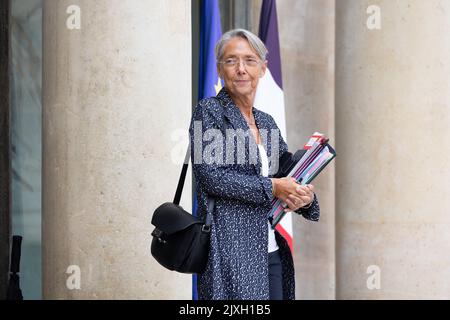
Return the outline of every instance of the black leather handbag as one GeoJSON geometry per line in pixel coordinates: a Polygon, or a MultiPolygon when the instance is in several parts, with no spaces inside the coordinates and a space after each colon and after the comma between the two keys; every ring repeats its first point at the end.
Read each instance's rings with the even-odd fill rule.
{"type": "Polygon", "coordinates": [[[161,205],[155,210],[151,221],[155,228],[152,233],[151,253],[154,258],[163,266],[167,269],[183,273],[201,273],[205,270],[208,259],[211,227],[211,217],[214,206],[214,199],[208,198],[208,206],[206,218],[195,217],[183,209],[179,204],[186,175],[190,156],[190,148],[188,148],[176,192],[173,202],[167,202],[161,205]]]}

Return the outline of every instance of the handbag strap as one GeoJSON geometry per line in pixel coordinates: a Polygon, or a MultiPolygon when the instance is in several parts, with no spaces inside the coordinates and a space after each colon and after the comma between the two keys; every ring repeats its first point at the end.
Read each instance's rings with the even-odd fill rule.
{"type": "Polygon", "coordinates": [[[185,157],[177,187],[177,188],[173,202],[174,204],[179,205],[185,180],[189,162],[190,156],[190,145],[189,143],[185,157]]]}
{"type": "MultiPolygon", "coordinates": [[[[178,183],[177,188],[173,202],[174,204],[179,205],[183,189],[186,176],[190,157],[191,150],[190,143],[189,144],[186,153],[180,176],[178,183]]],[[[215,202],[213,198],[207,198],[208,203],[207,212],[205,223],[206,228],[211,226],[212,218],[212,213],[214,209],[214,206],[215,202]]]]}

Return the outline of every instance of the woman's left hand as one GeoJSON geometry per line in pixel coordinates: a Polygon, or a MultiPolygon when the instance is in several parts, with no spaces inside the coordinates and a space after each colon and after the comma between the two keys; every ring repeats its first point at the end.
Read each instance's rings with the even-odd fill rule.
{"type": "Polygon", "coordinates": [[[310,184],[306,185],[299,185],[296,189],[297,194],[291,194],[285,199],[286,205],[287,203],[288,208],[285,209],[286,212],[290,212],[295,211],[302,207],[308,206],[314,199],[314,186],[310,184]]]}

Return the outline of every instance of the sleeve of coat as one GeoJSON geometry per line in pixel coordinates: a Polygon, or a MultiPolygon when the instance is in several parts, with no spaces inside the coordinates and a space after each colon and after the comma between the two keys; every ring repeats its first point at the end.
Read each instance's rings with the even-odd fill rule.
{"type": "MultiPolygon", "coordinates": [[[[272,191],[272,183],[269,177],[265,177],[256,175],[250,175],[239,173],[234,170],[232,165],[220,164],[203,159],[203,150],[207,144],[203,141],[205,132],[209,131],[206,136],[216,133],[221,136],[220,125],[208,109],[211,106],[199,104],[195,109],[192,118],[191,124],[189,129],[191,148],[191,158],[193,165],[193,170],[196,180],[204,189],[207,193],[213,196],[238,200],[253,204],[265,204],[270,205],[273,198],[272,191]],[[201,126],[201,130],[197,129],[201,126]]],[[[222,148],[224,144],[218,144],[222,148]]]]}
{"type": "Polygon", "coordinates": [[[294,211],[298,214],[302,215],[305,219],[313,221],[319,221],[320,215],[320,210],[319,203],[317,199],[317,197],[314,193],[314,199],[310,207],[306,209],[302,208],[301,208],[296,211],[294,211]]]}

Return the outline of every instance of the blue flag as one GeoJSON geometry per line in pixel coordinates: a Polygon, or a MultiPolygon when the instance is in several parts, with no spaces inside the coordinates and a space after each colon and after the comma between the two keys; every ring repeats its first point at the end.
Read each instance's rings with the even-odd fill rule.
{"type": "MultiPolygon", "coordinates": [[[[217,71],[215,53],[215,46],[222,34],[221,29],[220,14],[218,0],[203,0],[201,9],[200,40],[199,73],[199,89],[198,96],[199,100],[209,97],[216,96],[222,87],[222,84],[217,71]]],[[[193,300],[198,300],[197,285],[197,275],[194,274],[192,281],[192,296],[193,300]]],[[[197,215],[197,209],[196,188],[194,188],[193,197],[193,213],[197,215]]]]}
{"type": "Polygon", "coordinates": [[[199,89],[198,96],[199,100],[212,96],[216,96],[222,85],[218,75],[215,56],[215,44],[219,41],[222,34],[221,29],[220,14],[218,0],[203,0],[202,5],[200,35],[199,79],[199,89]]]}

